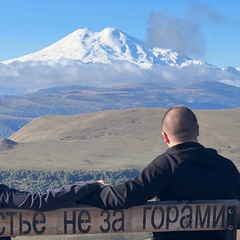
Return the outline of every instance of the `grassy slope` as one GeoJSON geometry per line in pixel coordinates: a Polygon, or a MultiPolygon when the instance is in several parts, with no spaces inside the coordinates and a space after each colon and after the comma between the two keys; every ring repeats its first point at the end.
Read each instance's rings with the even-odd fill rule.
{"type": "MultiPolygon", "coordinates": [[[[160,153],[166,149],[161,137],[161,119],[166,109],[150,108],[135,108],[137,109],[120,110],[70,116],[44,116],[37,118],[14,134],[9,138],[18,143],[17,145],[5,144],[0,145],[0,163],[2,168],[23,168],[34,169],[57,170],[62,169],[69,170],[73,169],[96,170],[108,170],[131,167],[140,168],[144,166],[160,153]]],[[[239,127],[240,109],[231,109],[229,110],[203,111],[195,111],[199,119],[200,127],[200,135],[199,140],[203,145],[216,148],[222,154],[230,158],[240,167],[240,148],[239,144],[240,140],[239,127]]]]}

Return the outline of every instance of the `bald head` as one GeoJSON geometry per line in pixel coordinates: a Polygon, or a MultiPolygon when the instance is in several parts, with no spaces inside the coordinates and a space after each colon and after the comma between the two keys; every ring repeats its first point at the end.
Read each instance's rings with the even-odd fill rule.
{"type": "Polygon", "coordinates": [[[182,106],[177,106],[168,110],[165,114],[162,120],[162,131],[168,135],[169,139],[175,142],[197,141],[198,131],[198,124],[197,119],[195,115],[189,108],[182,106]]]}

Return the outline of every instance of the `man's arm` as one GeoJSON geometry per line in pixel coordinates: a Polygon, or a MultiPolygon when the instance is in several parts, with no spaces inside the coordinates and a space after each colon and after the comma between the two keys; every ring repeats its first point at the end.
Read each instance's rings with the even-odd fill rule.
{"type": "Polygon", "coordinates": [[[118,209],[129,208],[133,206],[140,205],[145,203],[156,196],[160,196],[169,185],[172,184],[173,179],[173,175],[170,169],[162,171],[162,169],[154,163],[150,163],[142,172],[142,173],[133,180],[127,181],[121,184],[115,185],[108,185],[104,188],[93,192],[78,202],[79,203],[89,204],[93,206],[105,209],[118,209]]]}
{"type": "Polygon", "coordinates": [[[99,189],[103,186],[97,182],[80,182],[72,185],[65,185],[58,189],[50,190],[45,193],[32,193],[21,191],[14,189],[10,188],[4,184],[0,184],[0,207],[5,207],[23,209],[27,209],[37,211],[49,211],[64,207],[74,203],[78,200],[84,197],[88,194],[99,189]]]}

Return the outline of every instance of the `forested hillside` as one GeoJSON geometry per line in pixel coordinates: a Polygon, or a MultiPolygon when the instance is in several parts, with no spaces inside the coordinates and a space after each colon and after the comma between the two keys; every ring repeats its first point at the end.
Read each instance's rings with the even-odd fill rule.
{"type": "Polygon", "coordinates": [[[77,182],[82,181],[94,181],[102,179],[109,184],[119,183],[135,177],[139,172],[134,169],[127,169],[112,171],[83,171],[79,170],[67,171],[45,171],[35,170],[19,169],[14,170],[0,170],[0,182],[5,184],[10,187],[15,188],[20,190],[24,190],[32,192],[43,192],[48,189],[52,189],[57,188],[63,185],[77,182]]]}

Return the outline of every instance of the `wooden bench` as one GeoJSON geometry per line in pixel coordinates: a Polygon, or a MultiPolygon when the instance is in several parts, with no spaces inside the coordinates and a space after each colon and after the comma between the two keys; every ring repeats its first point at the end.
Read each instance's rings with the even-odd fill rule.
{"type": "Polygon", "coordinates": [[[171,231],[216,230],[227,230],[227,240],[236,240],[237,230],[240,226],[240,202],[237,200],[213,200],[215,201],[157,202],[149,202],[145,205],[133,207],[129,209],[119,210],[104,210],[84,205],[77,205],[48,212],[38,212],[27,210],[20,210],[5,208],[0,208],[0,237],[7,236],[30,236],[34,235],[38,236],[49,235],[96,234],[142,232],[171,231]]]}

